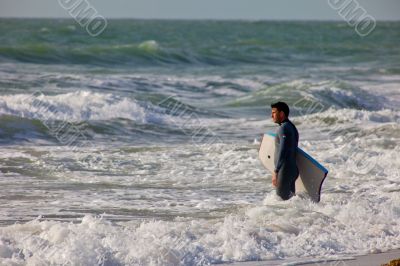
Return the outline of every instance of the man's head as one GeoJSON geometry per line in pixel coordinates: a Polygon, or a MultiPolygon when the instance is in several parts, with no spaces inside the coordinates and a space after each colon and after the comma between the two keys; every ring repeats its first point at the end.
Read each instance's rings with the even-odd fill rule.
{"type": "Polygon", "coordinates": [[[274,122],[276,123],[280,123],[284,121],[289,115],[289,108],[287,104],[283,102],[278,102],[270,105],[272,109],[271,112],[271,116],[274,122]]]}

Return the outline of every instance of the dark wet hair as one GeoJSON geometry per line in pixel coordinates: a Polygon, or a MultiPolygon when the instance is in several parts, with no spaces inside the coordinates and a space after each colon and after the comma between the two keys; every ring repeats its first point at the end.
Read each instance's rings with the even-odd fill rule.
{"type": "Polygon", "coordinates": [[[275,108],[279,111],[283,111],[285,114],[287,118],[289,115],[290,109],[289,111],[289,106],[284,102],[278,102],[271,104],[271,108],[275,108]]]}

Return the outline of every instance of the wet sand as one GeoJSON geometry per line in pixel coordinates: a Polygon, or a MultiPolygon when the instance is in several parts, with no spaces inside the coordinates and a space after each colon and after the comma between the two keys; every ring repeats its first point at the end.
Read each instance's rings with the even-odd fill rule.
{"type": "Polygon", "coordinates": [[[263,261],[243,262],[239,262],[223,264],[218,264],[221,266],[266,266],[289,265],[316,266],[374,266],[380,266],[383,264],[388,263],[392,260],[400,258],[400,249],[396,249],[387,252],[350,257],[345,257],[339,260],[308,259],[288,260],[283,261],[279,260],[263,261]]]}

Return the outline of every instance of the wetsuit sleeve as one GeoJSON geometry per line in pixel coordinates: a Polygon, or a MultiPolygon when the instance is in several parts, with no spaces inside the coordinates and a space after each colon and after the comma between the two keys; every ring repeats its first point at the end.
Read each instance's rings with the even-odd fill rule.
{"type": "Polygon", "coordinates": [[[288,145],[287,137],[285,133],[285,128],[283,127],[281,127],[278,132],[278,136],[280,143],[279,147],[278,158],[277,163],[275,167],[275,172],[279,172],[279,171],[283,164],[286,157],[287,151],[288,150],[287,143],[288,145]]]}

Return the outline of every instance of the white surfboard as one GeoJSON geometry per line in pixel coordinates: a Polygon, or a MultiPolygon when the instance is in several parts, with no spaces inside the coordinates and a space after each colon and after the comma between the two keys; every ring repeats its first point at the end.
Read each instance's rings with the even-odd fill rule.
{"type": "MultiPolygon", "coordinates": [[[[307,193],[312,201],[319,202],[322,184],[328,174],[328,170],[325,168],[309,155],[301,149],[299,147],[297,150],[296,161],[300,174],[296,181],[295,185],[296,189],[296,193],[307,193]]],[[[276,134],[271,133],[264,134],[260,145],[259,152],[259,158],[266,169],[267,168],[272,173],[275,168],[274,164],[275,144],[275,138],[276,134]]]]}

